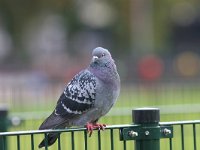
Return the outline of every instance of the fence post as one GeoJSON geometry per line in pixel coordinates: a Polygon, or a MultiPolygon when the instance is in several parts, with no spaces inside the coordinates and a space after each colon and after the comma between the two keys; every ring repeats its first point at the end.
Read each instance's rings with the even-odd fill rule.
{"type": "Polygon", "coordinates": [[[157,137],[159,137],[158,134],[160,135],[160,128],[159,124],[160,118],[160,110],[157,108],[139,108],[132,111],[132,118],[134,122],[136,125],[140,125],[144,131],[143,135],[140,135],[144,137],[144,138],[136,140],[135,141],[135,150],[160,150],[160,138],[157,137]]]}
{"type": "MultiPolygon", "coordinates": [[[[7,119],[8,112],[8,108],[6,106],[2,106],[2,108],[0,105],[0,132],[6,132],[8,127],[8,117],[7,119]]],[[[0,150],[6,150],[7,145],[6,144],[6,139],[2,137],[0,137],[0,150]]]]}

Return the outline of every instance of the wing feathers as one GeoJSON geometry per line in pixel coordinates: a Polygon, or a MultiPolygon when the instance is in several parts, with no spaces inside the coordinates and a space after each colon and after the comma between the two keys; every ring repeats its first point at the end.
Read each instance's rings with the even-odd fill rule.
{"type": "Polygon", "coordinates": [[[89,104],[85,103],[81,103],[78,101],[72,100],[68,98],[63,94],[62,94],[60,98],[60,101],[57,106],[55,110],[56,115],[60,115],[65,116],[67,113],[72,114],[81,114],[91,108],[92,104],[93,103],[89,104]]]}
{"type": "Polygon", "coordinates": [[[92,108],[93,106],[96,94],[96,82],[95,78],[93,74],[86,70],[85,70],[76,75],[66,87],[57,104],[55,111],[57,115],[61,115],[63,116],[67,115],[68,116],[71,114],[76,115],[80,115],[85,112],[92,108]]]}
{"type": "Polygon", "coordinates": [[[93,74],[86,70],[84,70],[75,76],[69,83],[60,97],[57,103],[57,105],[53,113],[44,121],[40,127],[40,131],[42,129],[59,128],[65,126],[70,126],[70,120],[76,119],[78,117],[92,108],[94,104],[96,93],[96,80],[93,74]]]}

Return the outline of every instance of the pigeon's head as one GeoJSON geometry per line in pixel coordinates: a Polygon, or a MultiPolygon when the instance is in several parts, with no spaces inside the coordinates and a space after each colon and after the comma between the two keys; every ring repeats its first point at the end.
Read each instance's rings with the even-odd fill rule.
{"type": "Polygon", "coordinates": [[[100,69],[105,68],[103,69],[110,67],[108,68],[112,67],[110,65],[114,64],[114,60],[113,60],[109,51],[108,50],[101,47],[98,47],[94,49],[92,53],[92,58],[90,66],[91,67],[98,69],[100,69]]]}
{"type": "Polygon", "coordinates": [[[99,63],[103,62],[107,60],[107,61],[112,59],[110,52],[108,50],[101,47],[98,47],[94,49],[92,53],[92,62],[95,63],[99,63]]]}
{"type": "Polygon", "coordinates": [[[113,76],[118,73],[117,72],[116,66],[113,59],[112,58],[110,52],[108,50],[101,47],[98,47],[94,49],[92,53],[92,58],[91,63],[89,68],[90,70],[91,71],[98,77],[103,80],[108,80],[114,77],[113,76]]]}

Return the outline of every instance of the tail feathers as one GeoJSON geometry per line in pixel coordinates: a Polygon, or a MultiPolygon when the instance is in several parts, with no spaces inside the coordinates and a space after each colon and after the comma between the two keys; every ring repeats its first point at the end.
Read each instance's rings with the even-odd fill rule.
{"type": "MultiPolygon", "coordinates": [[[[39,128],[39,130],[50,129],[64,129],[67,125],[67,120],[61,117],[56,115],[53,112],[41,125],[39,128]]],[[[41,148],[46,146],[44,145],[50,146],[56,142],[57,138],[58,138],[60,133],[48,133],[47,136],[47,138],[42,140],[42,141],[39,145],[38,147],[41,148]]]]}
{"type": "Polygon", "coordinates": [[[43,139],[41,143],[40,143],[38,147],[41,148],[47,146],[45,145],[49,146],[53,145],[56,141],[59,135],[59,133],[51,133],[47,135],[47,139],[43,139]]]}

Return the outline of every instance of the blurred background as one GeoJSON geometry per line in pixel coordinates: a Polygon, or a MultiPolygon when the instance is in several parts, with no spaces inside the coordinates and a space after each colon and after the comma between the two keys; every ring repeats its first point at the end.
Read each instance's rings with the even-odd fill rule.
{"type": "Polygon", "coordinates": [[[110,50],[115,60],[121,77],[122,87],[121,94],[118,101],[110,113],[100,121],[110,124],[131,123],[131,109],[138,107],[157,107],[161,109],[161,121],[185,120],[200,119],[200,16],[200,2],[195,0],[188,1],[184,0],[163,1],[155,0],[116,0],[112,1],[104,0],[51,0],[47,1],[35,0],[0,0],[0,105],[4,105],[8,106],[13,123],[21,126],[16,128],[10,128],[10,130],[22,130],[37,129],[45,117],[47,117],[54,108],[57,101],[67,82],[78,72],[89,64],[91,57],[91,50],[99,46],[104,47],[110,50]]]}
{"type": "Polygon", "coordinates": [[[108,124],[121,124],[132,123],[131,116],[131,110],[138,107],[158,107],[161,111],[161,121],[187,120],[200,119],[200,17],[200,2],[196,0],[187,1],[185,0],[162,1],[156,0],[116,0],[112,1],[104,0],[51,0],[47,1],[35,0],[0,0],[0,107],[8,107],[9,111],[9,116],[12,123],[8,131],[19,130],[36,130],[42,122],[51,112],[54,108],[56,103],[66,84],[75,74],[84,68],[89,64],[91,57],[91,52],[94,48],[99,46],[104,47],[110,50],[116,62],[121,79],[122,85],[120,96],[116,104],[106,117],[103,118],[99,121],[108,124]]]}

